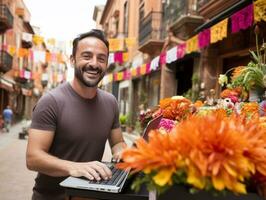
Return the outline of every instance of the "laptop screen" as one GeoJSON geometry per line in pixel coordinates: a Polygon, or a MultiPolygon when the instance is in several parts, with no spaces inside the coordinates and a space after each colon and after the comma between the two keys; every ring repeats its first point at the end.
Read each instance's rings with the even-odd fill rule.
{"type": "Polygon", "coordinates": [[[148,136],[150,131],[158,128],[158,127],[163,116],[161,115],[155,118],[150,121],[149,122],[144,130],[142,137],[144,138],[144,140],[148,141],[148,136]]]}

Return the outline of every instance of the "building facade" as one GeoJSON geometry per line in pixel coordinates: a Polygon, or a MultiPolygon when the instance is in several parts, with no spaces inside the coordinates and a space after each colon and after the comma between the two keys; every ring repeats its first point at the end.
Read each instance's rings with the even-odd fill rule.
{"type": "MultiPolygon", "coordinates": [[[[122,81],[113,80],[109,85],[109,90],[117,96],[120,103],[120,109],[122,113],[133,113],[133,118],[135,121],[140,109],[150,108],[158,104],[160,99],[177,95],[182,95],[194,100],[198,99],[200,94],[206,96],[210,95],[210,90],[214,90],[217,98],[221,90],[221,86],[218,83],[219,74],[224,73],[234,67],[247,65],[250,60],[250,55],[249,50],[255,50],[255,45],[254,22],[248,26],[237,31],[232,31],[232,27],[231,16],[243,9],[249,9],[253,1],[249,0],[151,0],[138,0],[134,1],[118,0],[108,0],[103,11],[100,23],[108,38],[124,38],[131,36],[136,38],[136,45],[130,49],[122,49],[130,54],[128,62],[123,64],[123,67],[118,66],[111,67],[110,73],[114,74],[119,70],[124,70],[124,66],[130,68],[132,77],[128,80],[122,81]],[[159,57],[159,65],[157,70],[151,70],[148,74],[133,76],[134,68],[138,68],[144,64],[152,62],[159,57]],[[225,28],[225,37],[217,41],[213,42],[210,35],[212,27],[223,21],[227,21],[225,28]],[[164,61],[166,53],[177,46],[185,46],[186,49],[184,55],[170,62],[164,61]],[[199,47],[199,34],[209,31],[208,45],[199,47]],[[129,109],[124,109],[122,104],[123,98],[129,98],[129,109]],[[197,39],[196,45],[196,49],[191,50],[191,43],[192,39],[197,39]]],[[[257,24],[260,26],[260,43],[265,36],[265,22],[257,24]]],[[[249,18],[251,12],[242,18],[249,18]]]]}

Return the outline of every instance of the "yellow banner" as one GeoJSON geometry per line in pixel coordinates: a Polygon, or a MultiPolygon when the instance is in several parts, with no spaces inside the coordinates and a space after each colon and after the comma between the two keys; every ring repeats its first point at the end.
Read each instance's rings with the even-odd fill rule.
{"type": "Polygon", "coordinates": [[[127,62],[129,59],[129,53],[123,53],[123,62],[127,62]]]}
{"type": "Polygon", "coordinates": [[[9,45],[8,48],[8,53],[12,56],[14,56],[16,52],[16,47],[14,46],[9,45]]]}
{"type": "Polygon", "coordinates": [[[254,20],[257,22],[262,21],[266,21],[266,0],[256,0],[256,2],[255,0],[253,4],[254,6],[254,20]]]}
{"type": "Polygon", "coordinates": [[[43,43],[44,39],[44,38],[38,35],[34,35],[33,38],[33,42],[37,45],[39,45],[43,43]]]}
{"type": "Polygon", "coordinates": [[[131,75],[132,77],[137,75],[137,71],[136,68],[132,68],[134,69],[131,69],[131,75]]]}
{"type": "Polygon", "coordinates": [[[125,38],[125,42],[127,47],[131,47],[135,45],[136,43],[136,38],[125,38]]]}
{"type": "Polygon", "coordinates": [[[189,53],[196,51],[198,51],[199,47],[198,46],[198,35],[196,35],[186,41],[186,52],[189,53]]]}
{"type": "Polygon", "coordinates": [[[109,51],[122,51],[123,49],[124,40],[122,39],[109,39],[109,51]]]}
{"type": "Polygon", "coordinates": [[[119,81],[123,80],[123,72],[118,72],[117,75],[117,80],[119,81]]]}
{"type": "Polygon", "coordinates": [[[223,38],[227,37],[227,32],[228,18],[225,19],[217,24],[211,27],[211,43],[213,43],[218,42],[218,41],[223,39],[223,38]]]}
{"type": "Polygon", "coordinates": [[[146,73],[146,64],[142,64],[141,66],[140,73],[141,75],[145,75],[146,73]]]}

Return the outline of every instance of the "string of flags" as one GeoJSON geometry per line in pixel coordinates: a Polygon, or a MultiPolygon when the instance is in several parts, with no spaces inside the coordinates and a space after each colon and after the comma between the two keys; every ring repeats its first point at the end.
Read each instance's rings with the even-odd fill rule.
{"type": "MultiPolygon", "coordinates": [[[[187,54],[194,52],[198,52],[202,49],[208,47],[209,45],[220,41],[227,37],[229,31],[230,29],[232,33],[236,33],[242,30],[244,30],[253,25],[254,22],[266,21],[266,0],[258,0],[253,3],[243,8],[235,13],[231,16],[219,22],[213,26],[209,28],[205,29],[198,34],[190,38],[185,42],[174,47],[165,52],[163,52],[148,63],[144,64],[140,66],[129,69],[119,72],[108,74],[104,77],[102,84],[105,85],[111,82],[116,81],[128,80],[142,75],[146,75],[156,70],[160,69],[161,65],[170,63],[182,58],[187,54]]],[[[126,60],[120,59],[124,57],[120,55],[116,54],[110,54],[109,63],[118,62],[120,64],[126,60]]]]}

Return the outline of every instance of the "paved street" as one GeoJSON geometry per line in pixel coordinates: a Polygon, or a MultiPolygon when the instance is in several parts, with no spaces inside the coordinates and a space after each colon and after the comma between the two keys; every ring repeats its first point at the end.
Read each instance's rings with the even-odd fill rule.
{"type": "MultiPolygon", "coordinates": [[[[27,140],[18,140],[18,134],[21,130],[23,125],[20,123],[12,127],[9,133],[4,133],[0,132],[0,200],[30,200],[32,192],[32,188],[36,174],[35,172],[29,171],[26,167],[25,158],[25,154],[26,150],[27,140]]],[[[111,154],[109,145],[106,145],[105,154],[104,152],[103,160],[108,161],[111,159],[111,154]]],[[[129,146],[135,138],[135,136],[124,133],[124,137],[129,146]]]]}
{"type": "Polygon", "coordinates": [[[18,200],[16,199],[24,200],[28,200],[31,198],[32,188],[34,181],[35,173],[31,171],[27,170],[25,160],[25,154],[26,150],[27,140],[18,140],[18,133],[21,131],[22,125],[21,123],[13,126],[9,133],[4,133],[0,132],[0,200],[18,200]]]}

